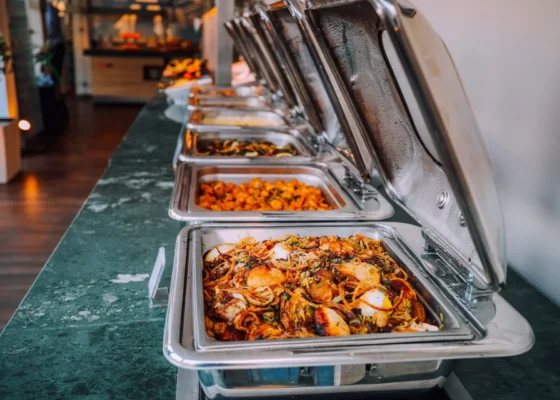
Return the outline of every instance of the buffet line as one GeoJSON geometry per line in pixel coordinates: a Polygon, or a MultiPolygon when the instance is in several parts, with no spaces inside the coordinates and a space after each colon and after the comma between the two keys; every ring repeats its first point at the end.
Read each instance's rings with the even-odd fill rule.
{"type": "MultiPolygon", "coordinates": [[[[194,83],[172,97],[188,109],[176,169],[176,181],[169,209],[170,218],[187,222],[177,239],[163,349],[168,360],[181,369],[197,371],[200,386],[208,398],[360,392],[389,394],[416,393],[443,386],[452,369],[452,359],[510,356],[527,351],[534,341],[531,326],[497,293],[505,283],[504,232],[500,209],[478,129],[452,62],[444,47],[420,12],[404,1],[287,1],[241,10],[225,27],[254,77],[251,83],[228,87],[194,83]],[[399,207],[416,221],[416,225],[397,222],[391,218],[399,207]]],[[[184,66],[198,78],[201,63],[189,62],[184,66]]]]}

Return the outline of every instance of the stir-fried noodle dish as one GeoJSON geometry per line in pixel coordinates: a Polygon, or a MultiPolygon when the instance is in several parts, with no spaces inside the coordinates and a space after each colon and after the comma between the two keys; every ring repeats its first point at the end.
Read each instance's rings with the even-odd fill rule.
{"type": "Polygon", "coordinates": [[[258,241],[251,237],[243,238],[238,244],[223,244],[215,247],[204,255],[203,284],[206,332],[210,337],[223,341],[294,338],[400,332],[439,331],[438,327],[428,315],[409,279],[407,272],[396,263],[382,246],[382,242],[359,234],[350,237],[324,236],[320,237],[289,235],[279,239],[258,241]]]}

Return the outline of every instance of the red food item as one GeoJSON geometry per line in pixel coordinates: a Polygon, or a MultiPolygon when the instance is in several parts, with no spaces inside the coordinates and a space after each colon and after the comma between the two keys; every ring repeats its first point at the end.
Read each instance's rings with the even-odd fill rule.
{"type": "Polygon", "coordinates": [[[415,301],[417,300],[416,292],[415,291],[408,281],[405,280],[400,278],[394,278],[390,280],[390,285],[395,291],[403,293],[403,297],[406,298],[411,299],[415,301]]]}

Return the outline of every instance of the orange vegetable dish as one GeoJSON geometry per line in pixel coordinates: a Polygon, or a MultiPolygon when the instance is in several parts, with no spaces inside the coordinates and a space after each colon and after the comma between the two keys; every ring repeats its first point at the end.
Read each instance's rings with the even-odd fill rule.
{"type": "Polygon", "coordinates": [[[355,335],[359,334],[438,331],[439,327],[430,318],[409,279],[407,272],[398,265],[384,249],[382,242],[357,234],[347,238],[333,236],[311,237],[288,235],[280,239],[257,241],[251,237],[243,238],[239,243],[218,245],[205,254],[203,268],[203,289],[206,331],[209,336],[222,341],[229,341],[355,335]]]}
{"type": "Polygon", "coordinates": [[[199,207],[215,211],[276,211],[289,210],[294,211],[331,210],[332,208],[326,201],[320,189],[300,182],[294,179],[288,182],[281,180],[274,182],[269,182],[256,178],[247,183],[237,185],[220,181],[200,184],[197,204],[199,207]]]}

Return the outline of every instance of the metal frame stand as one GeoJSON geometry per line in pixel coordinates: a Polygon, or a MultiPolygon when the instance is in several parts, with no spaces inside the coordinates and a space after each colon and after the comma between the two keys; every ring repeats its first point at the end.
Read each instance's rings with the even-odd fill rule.
{"type": "MultiPolygon", "coordinates": [[[[203,391],[200,386],[197,372],[192,370],[178,369],[176,391],[176,400],[205,400],[206,398],[203,391]]],[[[467,391],[454,373],[452,372],[448,378],[443,390],[450,400],[473,400],[467,391]]],[[[339,394],[335,397],[339,398],[344,397],[339,394]]]]}

